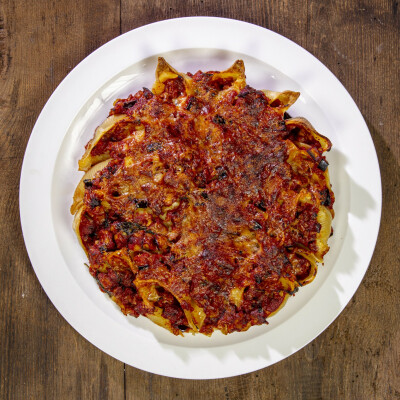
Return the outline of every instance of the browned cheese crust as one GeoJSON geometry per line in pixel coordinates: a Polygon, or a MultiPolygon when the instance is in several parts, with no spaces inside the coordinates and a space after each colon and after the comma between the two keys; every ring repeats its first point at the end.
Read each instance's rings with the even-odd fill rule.
{"type": "Polygon", "coordinates": [[[250,326],[264,324],[267,317],[278,310],[299,287],[312,281],[317,273],[317,265],[329,249],[327,241],[331,233],[334,197],[330,184],[324,152],[331,149],[330,140],[318,133],[305,118],[292,118],[285,112],[297,99],[300,93],[290,91],[278,92],[256,90],[246,85],[244,65],[240,59],[227,70],[182,74],[160,57],[152,91],[146,88],[127,98],[116,100],[108,118],[98,127],[78,165],[85,173],[76,190],[71,211],[75,215],[74,226],[77,236],[89,259],[89,271],[103,290],[120,306],[123,313],[137,317],[143,315],[177,335],[183,332],[212,334],[215,329],[227,333],[247,330],[250,326]]]}

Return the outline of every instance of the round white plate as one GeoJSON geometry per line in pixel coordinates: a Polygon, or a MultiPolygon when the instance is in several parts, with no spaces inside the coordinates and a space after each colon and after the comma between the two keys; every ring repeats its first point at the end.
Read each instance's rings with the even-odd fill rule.
{"type": "Polygon", "coordinates": [[[346,90],[328,69],[304,49],[278,34],[257,26],[235,20],[201,17],[194,17],[162,21],[133,30],[109,42],[87,57],[68,75],[54,92],[40,114],[28,143],[21,174],[20,191],[20,212],[24,237],[29,256],[38,278],[51,301],[68,322],[83,336],[100,349],[127,364],[151,372],[172,377],[199,379],[227,377],[250,372],[270,365],[294,353],[319,335],[341,312],[357,289],[368,267],[377,238],[381,209],[381,186],[379,168],[375,151],[368,129],[357,107],[346,90]],[[287,89],[301,91],[301,97],[289,111],[292,116],[305,116],[317,130],[331,139],[334,149],[328,154],[331,178],[336,199],[335,205],[334,234],[329,241],[331,248],[313,283],[301,289],[276,316],[269,318],[269,325],[253,327],[248,331],[225,336],[216,332],[210,339],[201,335],[176,337],[144,318],[125,317],[107,295],[102,293],[84,265],[87,260],[71,228],[72,217],[69,213],[73,192],[82,174],[77,171],[77,162],[95,129],[105,118],[115,99],[128,96],[145,86],[151,88],[157,59],[160,55],[181,72],[226,69],[239,57],[245,61],[248,84],[256,88],[281,91],[287,89]]]}

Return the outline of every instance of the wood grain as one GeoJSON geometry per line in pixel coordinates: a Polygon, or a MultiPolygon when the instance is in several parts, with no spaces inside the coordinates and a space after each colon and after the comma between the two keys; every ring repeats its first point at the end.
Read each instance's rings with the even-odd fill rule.
{"type": "Polygon", "coordinates": [[[2,238],[0,246],[0,280],[2,284],[0,300],[0,399],[195,399],[199,398],[212,399],[400,399],[400,307],[399,190],[400,178],[399,107],[400,89],[398,72],[400,68],[399,39],[400,23],[398,1],[380,0],[367,1],[264,1],[260,0],[186,1],[173,0],[69,1],[65,0],[28,2],[0,0],[0,154],[2,165],[0,172],[0,223],[2,238]],[[376,147],[381,169],[383,189],[383,207],[381,228],[375,252],[368,271],[359,289],[345,310],[327,330],[301,351],[273,366],[250,374],[228,379],[201,381],[172,379],[155,375],[127,366],[102,353],[73,330],[52,305],[38,283],[27,256],[20,228],[17,191],[24,150],[34,123],[47,99],[58,84],[78,62],[102,44],[128,30],[163,19],[193,15],[219,16],[243,20],[274,30],[301,45],[322,61],[341,81],[353,97],[368,125],[376,147]]]}

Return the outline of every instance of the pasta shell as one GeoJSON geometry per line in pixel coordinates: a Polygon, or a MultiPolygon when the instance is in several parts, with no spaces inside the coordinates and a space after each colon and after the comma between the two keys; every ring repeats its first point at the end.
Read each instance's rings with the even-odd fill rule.
{"type": "Polygon", "coordinates": [[[175,334],[175,335],[179,335],[183,336],[182,332],[177,329],[174,328],[168,319],[164,318],[162,315],[163,309],[155,306],[154,311],[150,312],[152,313],[147,313],[146,316],[148,318],[154,323],[175,334]]]}
{"type": "Polygon", "coordinates": [[[82,241],[80,231],[80,227],[83,209],[83,207],[81,206],[76,213],[73,222],[73,229],[75,232],[78,238],[78,240],[80,244],[84,250],[87,255],[87,251],[82,241]]]}
{"type": "Polygon", "coordinates": [[[322,257],[329,249],[327,242],[331,232],[332,216],[330,210],[324,206],[321,206],[317,216],[317,220],[321,227],[320,232],[318,233],[316,242],[318,247],[318,256],[321,257],[321,263],[322,261],[322,257]]]}
{"type": "Polygon", "coordinates": [[[286,90],[288,91],[279,92],[267,90],[262,90],[266,95],[269,101],[269,104],[274,107],[280,107],[280,109],[284,112],[292,106],[297,100],[301,93],[292,91],[286,90]]]}
{"type": "Polygon", "coordinates": [[[96,164],[110,157],[108,154],[101,154],[93,156],[91,153],[94,148],[104,135],[106,134],[118,124],[124,120],[128,120],[128,117],[125,115],[110,115],[96,130],[93,138],[88,144],[85,153],[79,161],[79,170],[84,171],[88,171],[92,165],[96,164]]]}
{"type": "Polygon", "coordinates": [[[183,73],[178,72],[177,70],[167,63],[163,57],[159,57],[155,75],[156,79],[154,84],[152,88],[153,93],[158,95],[164,92],[165,87],[164,82],[169,79],[175,79],[180,76],[183,79],[187,93],[187,94],[191,94],[192,90],[192,79],[187,75],[183,73]]]}
{"type": "MultiPolygon", "coordinates": [[[[146,306],[151,307],[153,302],[158,300],[154,296],[154,290],[150,288],[157,285],[161,287],[165,290],[171,293],[181,305],[181,307],[186,317],[189,326],[194,332],[198,331],[196,324],[194,322],[192,313],[187,308],[182,306],[184,304],[192,304],[192,300],[186,296],[182,297],[172,290],[166,282],[156,279],[148,279],[144,280],[136,279],[134,282],[146,306]]],[[[201,312],[198,308],[195,318],[200,321],[203,322],[205,318],[201,316],[201,312]]]]}
{"type": "Polygon", "coordinates": [[[296,253],[309,261],[311,266],[310,272],[308,276],[304,279],[298,281],[301,285],[305,285],[311,283],[314,279],[317,273],[318,268],[317,263],[318,262],[322,262],[322,259],[317,259],[315,255],[309,251],[301,249],[296,249],[296,253]]]}
{"type": "Polygon", "coordinates": [[[245,88],[246,84],[245,68],[242,60],[236,60],[233,65],[224,71],[213,74],[212,80],[232,78],[234,81],[232,87],[238,92],[245,88]]]}
{"type": "Polygon", "coordinates": [[[285,120],[286,127],[293,128],[299,128],[301,132],[305,137],[309,139],[310,142],[318,142],[321,147],[323,151],[329,151],[332,145],[329,139],[317,132],[308,120],[299,116],[298,118],[292,118],[285,120]]]}

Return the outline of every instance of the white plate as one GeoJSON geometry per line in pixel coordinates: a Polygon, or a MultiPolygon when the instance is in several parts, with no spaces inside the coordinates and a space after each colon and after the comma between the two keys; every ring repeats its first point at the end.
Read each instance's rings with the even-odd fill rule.
{"type": "Polygon", "coordinates": [[[199,17],[163,21],[142,27],[127,33],[102,46],[79,64],[63,81],[53,93],[36,122],[25,154],[20,183],[20,209],[23,232],[30,259],[43,288],[57,309],[78,332],[100,349],[125,363],[150,372],[173,377],[200,379],[228,377],[253,371],[270,365],[294,353],[315,338],[339,315],[357,289],[368,267],[377,238],[381,209],[381,186],[379,168],[375,151],[368,129],[358,109],[346,90],[327,68],[305,50],[282,36],[257,26],[234,20],[199,17]],[[144,318],[125,317],[108,297],[100,291],[84,265],[86,258],[71,228],[72,220],[69,210],[74,189],[81,176],[77,171],[77,164],[86,143],[92,136],[95,128],[106,117],[114,99],[134,93],[143,86],[152,87],[156,61],[159,54],[180,71],[215,70],[228,68],[238,57],[245,61],[248,84],[259,89],[283,90],[288,89],[301,91],[301,97],[290,110],[291,116],[303,116],[309,119],[318,131],[330,138],[334,147],[328,156],[331,178],[336,198],[333,236],[329,242],[331,248],[313,283],[301,289],[276,316],[269,319],[269,325],[252,327],[249,331],[226,336],[216,333],[210,338],[201,335],[176,337],[144,318]]]}

